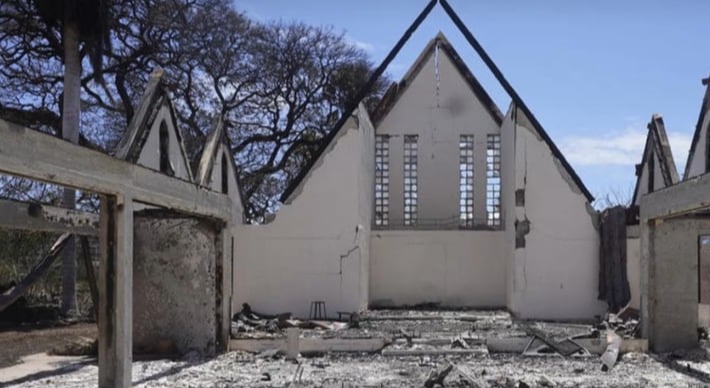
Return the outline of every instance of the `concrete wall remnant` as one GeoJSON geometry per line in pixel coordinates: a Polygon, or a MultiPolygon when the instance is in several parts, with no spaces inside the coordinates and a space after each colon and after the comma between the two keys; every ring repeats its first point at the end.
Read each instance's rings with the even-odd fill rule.
{"type": "Polygon", "coordinates": [[[651,259],[648,263],[647,293],[644,297],[648,298],[647,319],[648,329],[646,333],[651,347],[655,352],[665,352],[680,349],[696,348],[698,341],[697,329],[699,321],[698,288],[698,252],[700,234],[710,229],[710,221],[691,217],[685,217],[650,221],[648,226],[647,253],[645,260],[651,259]]]}
{"type": "Polygon", "coordinates": [[[413,305],[425,303],[435,303],[443,307],[475,306],[480,307],[505,307],[505,286],[504,233],[500,231],[479,231],[375,230],[371,239],[370,302],[373,306],[382,307],[413,305]]]}
{"type": "Polygon", "coordinates": [[[402,88],[396,100],[377,124],[376,134],[390,136],[389,153],[389,205],[390,226],[397,222],[402,225],[404,204],[404,135],[418,135],[418,220],[452,220],[455,229],[459,218],[460,178],[459,173],[460,154],[459,145],[461,135],[473,135],[474,149],[473,203],[475,221],[485,224],[487,218],[486,197],[486,173],[487,135],[500,134],[498,107],[490,107],[489,97],[466,81],[467,69],[461,69],[457,63],[458,56],[441,32],[437,37],[430,42],[405,77],[407,84],[402,88]]]}
{"type": "Polygon", "coordinates": [[[211,222],[160,210],[147,209],[136,213],[134,219],[134,262],[133,317],[134,348],[139,349],[156,349],[161,341],[169,340],[181,354],[194,350],[206,357],[216,353],[217,329],[217,293],[218,287],[216,275],[217,239],[218,228],[211,222]]]}
{"type": "Polygon", "coordinates": [[[508,307],[513,313],[522,318],[571,319],[591,319],[604,312],[604,304],[597,300],[599,261],[599,235],[596,212],[590,213],[588,198],[578,186],[550,147],[532,126],[531,122],[515,104],[511,104],[502,124],[503,176],[503,199],[508,208],[505,218],[509,244],[508,263],[508,307]],[[516,193],[524,189],[524,202],[518,201],[516,193]]]}
{"type": "Polygon", "coordinates": [[[323,154],[309,174],[290,196],[290,202],[283,204],[273,221],[263,225],[244,225],[240,230],[236,244],[234,297],[232,307],[235,312],[243,302],[247,302],[256,309],[269,313],[290,312],[299,317],[307,318],[311,301],[325,301],[327,311],[331,314],[337,311],[359,311],[367,308],[370,247],[370,228],[373,213],[374,159],[374,130],[363,105],[356,112],[357,120],[348,120],[329,150],[323,154]]]}

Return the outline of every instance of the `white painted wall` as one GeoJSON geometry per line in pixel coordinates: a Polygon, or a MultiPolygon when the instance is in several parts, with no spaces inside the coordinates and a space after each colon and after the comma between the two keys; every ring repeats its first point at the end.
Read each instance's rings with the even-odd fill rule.
{"type": "Polygon", "coordinates": [[[649,167],[648,162],[648,158],[652,157],[654,160],[654,191],[661,189],[666,187],[661,170],[661,160],[650,146],[646,151],[648,154],[646,163],[642,167],[641,175],[637,178],[639,183],[636,188],[636,201],[633,205],[640,205],[640,197],[648,193],[649,167]]]}
{"type": "MultiPolygon", "coordinates": [[[[530,232],[526,236],[525,248],[515,248],[511,268],[512,294],[509,307],[515,314],[522,318],[567,319],[589,319],[604,312],[605,305],[597,299],[599,256],[599,235],[595,224],[596,220],[590,205],[551,151],[548,145],[538,135],[522,112],[518,108],[515,135],[515,189],[525,189],[525,205],[515,207],[515,219],[530,221],[530,232]]],[[[510,111],[504,120],[512,120],[510,111]]]]}
{"type": "Polygon", "coordinates": [[[372,234],[371,245],[370,304],[376,306],[399,306],[433,302],[446,306],[459,307],[463,306],[490,307],[500,307],[505,305],[505,261],[503,245],[504,235],[503,231],[396,231],[374,230],[372,234]]]}
{"type": "Polygon", "coordinates": [[[183,146],[177,136],[177,132],[172,120],[169,106],[163,104],[159,110],[151,126],[150,133],[138,158],[137,164],[159,171],[160,164],[159,143],[159,130],[161,122],[165,121],[168,127],[169,139],[169,156],[170,162],[176,177],[186,180],[190,180],[191,173],[189,171],[189,165],[183,154],[183,146]]]}
{"type": "Polygon", "coordinates": [[[506,304],[509,310],[515,311],[518,303],[517,298],[514,298],[516,286],[515,285],[515,265],[516,251],[515,247],[516,233],[515,225],[516,215],[516,206],[515,195],[516,183],[515,134],[516,128],[511,116],[512,105],[508,111],[501,125],[501,153],[503,156],[501,162],[502,177],[501,184],[502,218],[504,225],[504,251],[506,278],[506,304]]]}
{"type": "Polygon", "coordinates": [[[282,206],[273,222],[265,225],[245,225],[238,230],[234,275],[236,280],[232,311],[239,311],[243,302],[248,302],[255,310],[269,313],[290,312],[300,317],[308,316],[311,301],[325,301],[328,314],[333,317],[336,311],[354,311],[366,309],[368,300],[368,262],[370,238],[369,231],[373,209],[372,193],[374,182],[374,130],[362,106],[358,111],[356,119],[349,119],[330,148],[325,152],[298,189],[293,193],[291,202],[282,206]]]}
{"type": "Polygon", "coordinates": [[[419,135],[418,142],[418,216],[419,220],[454,220],[454,228],[459,216],[459,141],[462,134],[474,134],[474,218],[486,220],[486,134],[499,134],[501,129],[478,99],[444,50],[439,51],[439,80],[437,85],[435,56],[431,54],[397,102],[376,128],[377,134],[390,134],[390,219],[402,221],[403,214],[403,135],[419,135]]]}
{"type": "MultiPolygon", "coordinates": [[[[637,309],[640,309],[641,288],[640,259],[641,254],[640,239],[638,233],[636,233],[636,237],[627,237],[626,243],[627,251],[627,276],[630,288],[631,296],[630,307],[637,309]]],[[[634,226],[637,231],[639,226],[634,226]]],[[[628,232],[630,227],[626,227],[628,232]]]]}
{"type": "Polygon", "coordinates": [[[701,132],[697,140],[697,144],[695,144],[694,153],[689,156],[688,165],[690,166],[687,168],[688,174],[682,179],[688,179],[705,173],[705,155],[707,135],[708,128],[710,125],[710,114],[706,114],[701,127],[701,132]]]}
{"type": "Polygon", "coordinates": [[[217,192],[222,192],[222,159],[225,155],[227,159],[227,169],[228,195],[232,201],[233,204],[239,213],[239,220],[243,220],[243,206],[240,195],[236,172],[234,168],[234,165],[230,159],[232,157],[226,147],[228,146],[222,143],[218,149],[216,154],[209,184],[210,189],[217,192]]]}

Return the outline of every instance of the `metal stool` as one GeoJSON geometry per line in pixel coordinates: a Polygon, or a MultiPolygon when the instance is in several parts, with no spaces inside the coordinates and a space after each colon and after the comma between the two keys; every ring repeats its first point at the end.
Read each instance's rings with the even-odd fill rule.
{"type": "Polygon", "coordinates": [[[309,315],[311,320],[318,319],[323,319],[323,320],[327,319],[327,314],[325,305],[325,301],[311,301],[310,313],[309,315]]]}

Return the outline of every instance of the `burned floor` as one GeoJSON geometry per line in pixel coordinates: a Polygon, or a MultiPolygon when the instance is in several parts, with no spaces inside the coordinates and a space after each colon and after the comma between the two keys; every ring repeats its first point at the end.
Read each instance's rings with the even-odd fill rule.
{"type": "MultiPolygon", "coordinates": [[[[267,316],[251,311],[235,315],[229,352],[212,359],[201,359],[195,351],[177,359],[134,362],[132,381],[136,387],[492,387],[637,387],[702,386],[710,385],[710,364],[705,347],[689,352],[657,355],[644,352],[645,340],[633,339],[638,323],[633,312],[611,317],[597,323],[568,323],[513,320],[507,312],[469,310],[451,311],[379,310],[369,312],[348,322],[292,319],[288,314],[267,316]],[[297,354],[289,343],[288,334],[292,329],[298,332],[297,354]]],[[[97,385],[98,368],[93,358],[69,357],[49,359],[53,370],[7,378],[9,369],[0,370],[0,381],[7,386],[37,387],[48,386],[88,387],[97,385]]]]}

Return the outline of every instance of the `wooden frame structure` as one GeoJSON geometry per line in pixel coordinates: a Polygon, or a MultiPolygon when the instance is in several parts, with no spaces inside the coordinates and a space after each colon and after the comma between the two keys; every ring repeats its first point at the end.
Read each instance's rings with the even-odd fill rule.
{"type": "MultiPolygon", "coordinates": [[[[225,271],[231,271],[231,246],[233,225],[241,222],[241,213],[235,209],[229,197],[183,180],[100,153],[0,119],[0,173],[12,175],[97,193],[101,195],[101,207],[98,232],[100,242],[99,307],[99,387],[127,387],[131,385],[132,342],[133,218],[133,201],[165,208],[195,216],[218,220],[222,226],[217,261],[223,263],[225,271]]],[[[223,302],[217,315],[222,317],[218,335],[219,350],[226,350],[229,337],[229,305],[223,302]]],[[[28,225],[25,216],[13,220],[7,217],[1,218],[3,226],[34,230],[34,225],[28,225]]],[[[230,277],[224,277],[222,291],[231,290],[230,277]]],[[[44,221],[57,230],[61,229],[62,222],[44,221]]],[[[16,206],[4,202],[0,206],[16,206]]],[[[57,220],[66,219],[60,215],[57,220]]],[[[40,224],[37,229],[44,230],[40,224]]]]}

